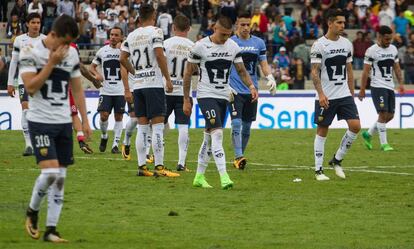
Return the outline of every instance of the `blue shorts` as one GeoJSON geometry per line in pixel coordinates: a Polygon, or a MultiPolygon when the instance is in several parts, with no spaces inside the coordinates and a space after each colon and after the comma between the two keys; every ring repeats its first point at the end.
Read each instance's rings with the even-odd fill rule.
{"type": "Polygon", "coordinates": [[[380,112],[395,113],[395,92],[392,90],[384,88],[379,88],[371,87],[371,94],[373,102],[377,112],[378,113],[380,112]]]}
{"type": "Polygon", "coordinates": [[[343,120],[358,119],[359,121],[359,116],[357,108],[355,103],[353,97],[349,96],[349,97],[340,98],[340,99],[329,100],[329,108],[325,109],[319,105],[319,101],[317,99],[315,102],[315,106],[314,123],[318,125],[325,126],[330,126],[335,116],[337,115],[337,119],[340,120],[345,119],[343,120]]]}
{"type": "Polygon", "coordinates": [[[151,119],[155,117],[164,116],[166,115],[166,105],[164,88],[145,88],[139,89],[134,90],[134,106],[136,117],[145,117],[151,119]]]}
{"type": "Polygon", "coordinates": [[[31,138],[37,163],[46,160],[58,160],[60,165],[66,166],[70,165],[74,163],[73,152],[72,124],[73,123],[59,124],[49,124],[33,122],[29,121],[28,124],[29,125],[30,137],[31,138]]]}
{"type": "Polygon", "coordinates": [[[257,110],[257,105],[258,105],[257,101],[253,102],[251,102],[252,99],[251,94],[238,94],[234,96],[234,101],[229,103],[229,108],[228,108],[232,119],[241,119],[246,122],[251,122],[256,120],[257,110]]]}
{"type": "Polygon", "coordinates": [[[111,113],[112,109],[114,109],[114,113],[124,113],[125,111],[125,106],[126,102],[124,96],[122,95],[111,96],[109,95],[100,95],[99,100],[97,111],[100,112],[106,112],[111,113]]]}
{"type": "Polygon", "coordinates": [[[190,117],[184,114],[183,109],[183,96],[174,96],[166,95],[167,109],[165,121],[166,124],[168,122],[168,118],[174,110],[175,120],[175,124],[189,124],[190,120],[190,117]]]}
{"type": "Polygon", "coordinates": [[[223,99],[209,98],[200,98],[202,99],[198,99],[198,103],[201,110],[203,114],[205,121],[205,126],[207,129],[214,128],[224,128],[225,122],[224,124],[225,119],[228,101],[223,99]]]}

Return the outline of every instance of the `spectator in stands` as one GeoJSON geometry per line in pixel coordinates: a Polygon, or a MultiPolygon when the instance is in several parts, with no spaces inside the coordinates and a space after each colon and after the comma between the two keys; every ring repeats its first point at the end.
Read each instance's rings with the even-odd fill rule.
{"type": "Polygon", "coordinates": [[[99,19],[95,22],[94,27],[94,32],[95,44],[104,45],[106,40],[107,40],[107,34],[109,27],[109,23],[107,19],[106,18],[105,13],[104,11],[100,11],[99,14],[99,19]]]}
{"type": "Polygon", "coordinates": [[[63,0],[58,3],[57,12],[58,16],[65,14],[70,16],[74,18],[76,17],[75,13],[76,15],[75,7],[72,1],[68,0],[63,0]]]}
{"type": "Polygon", "coordinates": [[[277,54],[274,56],[273,61],[273,62],[276,66],[276,68],[280,70],[281,76],[289,76],[289,72],[290,60],[287,54],[286,48],[282,46],[277,54]]]}
{"type": "MultiPolygon", "coordinates": [[[[398,50],[398,57],[400,60],[400,66],[405,64],[404,57],[405,52],[406,54],[407,49],[406,44],[406,40],[402,38],[400,34],[399,33],[395,33],[394,35],[392,44],[396,46],[398,50]]],[[[403,66],[402,67],[403,69],[403,66]]]]}
{"type": "Polygon", "coordinates": [[[48,34],[51,29],[54,20],[57,16],[57,7],[56,0],[46,0],[46,1],[43,6],[44,11],[43,12],[43,32],[46,36],[48,34]]]}
{"type": "Polygon", "coordinates": [[[111,5],[107,4],[105,0],[97,0],[97,4],[96,7],[99,14],[100,11],[104,11],[105,12],[110,6],[111,5]]]}
{"type": "Polygon", "coordinates": [[[122,10],[118,18],[118,21],[115,26],[120,28],[121,29],[123,34],[125,35],[123,36],[127,36],[128,34],[128,24],[127,22],[123,11],[122,10]]]}
{"type": "Polygon", "coordinates": [[[23,0],[16,0],[16,3],[11,12],[11,16],[12,14],[16,14],[18,16],[18,20],[22,23],[25,23],[27,14],[27,7],[23,0]]]}
{"type": "Polygon", "coordinates": [[[33,13],[37,13],[41,16],[42,16],[43,10],[42,4],[38,1],[40,0],[34,0],[29,4],[28,9],[28,14],[33,13]]]}
{"type": "MultiPolygon", "coordinates": [[[[79,37],[77,42],[79,43],[83,43],[90,44],[93,38],[93,25],[89,20],[89,15],[87,11],[83,12],[83,16],[81,20],[78,22],[79,30],[79,37]]],[[[83,46],[81,44],[80,48],[82,49],[85,47],[83,46]]],[[[89,47],[87,47],[85,48],[89,49],[89,47]]]]}
{"type": "Polygon", "coordinates": [[[93,24],[95,24],[98,19],[98,12],[96,7],[96,3],[97,2],[93,1],[90,3],[90,7],[86,8],[85,11],[86,12],[88,12],[89,17],[89,21],[93,24]]]}
{"type": "MultiPolygon", "coordinates": [[[[127,24],[128,30],[127,34],[128,34],[134,31],[137,27],[135,18],[133,16],[129,16],[127,24]]],[[[125,36],[127,36],[126,34],[125,36]]]]}
{"type": "Polygon", "coordinates": [[[265,38],[263,33],[261,32],[259,27],[257,23],[256,24],[255,22],[251,28],[251,34],[260,38],[264,40],[265,38]]]}
{"type": "Polygon", "coordinates": [[[221,14],[230,17],[232,20],[234,24],[237,18],[236,5],[236,4],[234,0],[225,0],[221,2],[221,11],[220,9],[221,14]]]}
{"type": "Polygon", "coordinates": [[[168,13],[167,10],[166,6],[160,6],[158,9],[160,14],[159,15],[156,24],[156,26],[160,28],[163,32],[164,36],[164,40],[169,39],[167,38],[171,37],[171,29],[173,21],[171,14],[168,13]]]}
{"type": "Polygon", "coordinates": [[[382,25],[391,27],[394,19],[395,15],[394,11],[392,10],[387,2],[384,2],[381,7],[381,10],[378,15],[380,24],[378,25],[382,26],[384,26],[382,25]]]}
{"type": "Polygon", "coordinates": [[[393,26],[392,26],[395,32],[400,34],[402,38],[403,39],[405,40],[410,31],[410,26],[409,22],[404,16],[404,12],[402,11],[401,10],[399,14],[393,21],[393,26]]]}
{"type": "Polygon", "coordinates": [[[191,24],[192,16],[192,8],[189,2],[189,0],[178,0],[178,6],[177,6],[175,15],[172,16],[174,17],[180,14],[186,16],[188,18],[189,18],[191,24]]]}
{"type": "Polygon", "coordinates": [[[376,33],[379,29],[379,19],[378,15],[376,15],[372,9],[373,8],[368,8],[367,11],[367,27],[366,31],[376,33]]]}
{"type": "Polygon", "coordinates": [[[405,83],[408,84],[414,84],[414,44],[410,44],[407,48],[407,53],[404,54],[404,59],[405,83]]]}
{"type": "Polygon", "coordinates": [[[306,67],[302,59],[298,58],[294,58],[292,61],[292,66],[291,64],[289,74],[292,78],[293,84],[289,85],[290,89],[304,89],[305,81],[305,76],[309,74],[309,70],[306,67]]]}
{"type": "Polygon", "coordinates": [[[110,13],[110,15],[106,15],[108,23],[108,30],[113,28],[118,22],[118,15],[113,14],[115,13],[110,13]]]}
{"type": "Polygon", "coordinates": [[[356,0],[355,3],[355,11],[357,14],[359,25],[360,27],[364,27],[366,25],[367,19],[367,10],[371,5],[371,1],[369,0],[356,0]]]}
{"type": "Polygon", "coordinates": [[[334,0],[320,0],[321,8],[324,12],[325,11],[333,7],[334,3],[334,0]]]}
{"type": "Polygon", "coordinates": [[[293,58],[296,58],[301,60],[302,61],[307,72],[310,71],[310,47],[308,46],[303,38],[300,38],[299,40],[299,44],[294,47],[293,52],[293,58]]]}
{"type": "Polygon", "coordinates": [[[363,69],[364,59],[365,53],[368,48],[372,45],[372,41],[370,40],[369,33],[363,33],[362,31],[358,31],[356,39],[353,42],[354,51],[353,58],[353,68],[356,70],[361,70],[363,69]]]}
{"type": "Polygon", "coordinates": [[[117,3],[116,8],[120,14],[122,11],[124,14],[124,18],[128,18],[129,14],[128,16],[128,6],[125,5],[125,0],[120,0],[118,4],[117,3]]]}
{"type": "Polygon", "coordinates": [[[203,37],[209,36],[209,35],[213,34],[213,27],[215,23],[215,21],[213,11],[214,10],[210,9],[207,12],[207,14],[205,18],[203,15],[201,23],[200,32],[198,36],[198,39],[200,39],[203,37]]]}
{"type": "Polygon", "coordinates": [[[286,32],[285,25],[283,19],[280,19],[279,23],[275,26],[275,28],[273,32],[274,33],[273,40],[274,44],[273,45],[273,52],[276,53],[278,52],[280,47],[285,46],[286,36],[286,32]]]}
{"type": "Polygon", "coordinates": [[[352,28],[354,28],[353,25],[350,25],[350,20],[355,22],[357,19],[356,14],[355,16],[354,3],[353,1],[349,1],[346,5],[344,10],[343,10],[346,20],[345,26],[347,29],[352,28]]]}
{"type": "Polygon", "coordinates": [[[0,1],[0,22],[7,22],[8,20],[7,18],[8,4],[9,1],[5,0],[1,0],[3,1],[0,1]]]}
{"type": "Polygon", "coordinates": [[[6,37],[12,41],[13,42],[16,36],[18,36],[23,33],[24,33],[23,26],[18,17],[17,13],[12,12],[10,21],[7,23],[6,30],[6,37]]]}
{"type": "Polygon", "coordinates": [[[90,0],[83,0],[83,2],[79,4],[77,10],[77,14],[80,18],[81,19],[83,18],[83,14],[86,10],[87,9],[89,8],[91,4],[90,0]]]}
{"type": "Polygon", "coordinates": [[[286,30],[289,32],[293,27],[293,25],[292,25],[295,20],[294,19],[291,15],[292,9],[290,8],[286,8],[285,10],[285,14],[282,18],[285,24],[286,30]]]}
{"type": "Polygon", "coordinates": [[[108,20],[111,19],[112,16],[114,21],[115,19],[117,23],[119,12],[116,8],[116,2],[114,1],[113,0],[110,4],[110,8],[106,9],[106,11],[105,12],[108,19],[108,20]]]}
{"type": "Polygon", "coordinates": [[[142,0],[135,0],[131,3],[133,4],[130,4],[130,13],[131,13],[135,11],[137,13],[139,13],[140,8],[143,3],[142,4],[142,0]]]}

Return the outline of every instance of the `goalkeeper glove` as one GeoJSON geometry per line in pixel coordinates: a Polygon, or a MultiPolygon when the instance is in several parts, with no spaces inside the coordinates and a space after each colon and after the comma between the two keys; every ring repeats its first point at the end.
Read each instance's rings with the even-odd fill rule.
{"type": "Polygon", "coordinates": [[[276,82],[272,74],[270,74],[266,76],[267,80],[267,84],[266,84],[269,88],[269,92],[273,95],[277,94],[276,93],[276,82]]]}

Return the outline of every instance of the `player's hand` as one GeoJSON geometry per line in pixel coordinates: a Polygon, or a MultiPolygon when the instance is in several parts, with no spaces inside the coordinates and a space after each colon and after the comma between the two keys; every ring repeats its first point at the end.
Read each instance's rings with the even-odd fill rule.
{"type": "Polygon", "coordinates": [[[61,63],[61,62],[67,55],[69,49],[69,45],[61,45],[55,50],[50,52],[49,56],[49,60],[53,65],[57,65],[57,64],[61,63]]]}
{"type": "Polygon", "coordinates": [[[126,102],[131,103],[129,104],[133,103],[133,98],[132,94],[129,90],[125,90],[124,95],[126,102]]]}
{"type": "Polygon", "coordinates": [[[192,105],[191,100],[190,98],[184,98],[183,109],[184,114],[187,116],[191,116],[192,109],[192,105]]]}
{"type": "Polygon", "coordinates": [[[361,102],[366,96],[365,89],[360,89],[358,96],[358,98],[361,102]]]}
{"type": "Polygon", "coordinates": [[[7,90],[8,94],[10,97],[14,97],[15,95],[15,89],[13,85],[8,85],[7,90]]]}
{"type": "Polygon", "coordinates": [[[274,78],[272,74],[270,74],[266,77],[267,79],[268,80],[266,85],[269,87],[269,91],[271,95],[275,95],[276,93],[277,88],[276,84],[276,80],[274,78]]]}
{"type": "Polygon", "coordinates": [[[329,101],[327,97],[322,93],[319,96],[319,102],[320,106],[324,108],[324,109],[328,109],[329,107],[329,101]]]}
{"type": "Polygon", "coordinates": [[[96,89],[97,88],[98,89],[102,87],[102,81],[101,81],[96,78],[94,78],[94,80],[92,82],[96,89]]]}
{"type": "Polygon", "coordinates": [[[258,100],[258,96],[259,97],[257,89],[255,87],[251,87],[253,88],[250,88],[250,92],[252,96],[252,100],[251,101],[252,103],[258,100]]]}
{"type": "Polygon", "coordinates": [[[235,96],[236,95],[238,94],[236,90],[229,86],[230,93],[229,94],[229,102],[234,102],[235,96]]]}
{"type": "Polygon", "coordinates": [[[103,76],[102,75],[98,73],[98,74],[95,75],[96,80],[100,82],[100,83],[104,81],[103,76]]]}
{"type": "Polygon", "coordinates": [[[405,93],[405,88],[403,84],[400,84],[398,89],[398,93],[401,95],[404,95],[405,93]]]}
{"type": "Polygon", "coordinates": [[[84,134],[86,140],[89,140],[90,137],[91,139],[92,135],[92,130],[89,125],[89,123],[87,120],[84,122],[82,122],[82,130],[84,134]]]}
{"type": "Polygon", "coordinates": [[[171,80],[167,81],[166,80],[166,84],[165,91],[168,93],[172,93],[173,91],[173,85],[171,81],[171,80]]]}

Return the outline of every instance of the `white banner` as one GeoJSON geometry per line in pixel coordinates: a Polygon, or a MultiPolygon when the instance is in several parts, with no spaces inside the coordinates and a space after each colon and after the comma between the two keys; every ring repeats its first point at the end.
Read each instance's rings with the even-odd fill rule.
{"type": "MultiPolygon", "coordinates": [[[[262,94],[258,104],[257,119],[252,125],[252,128],[261,129],[307,129],[316,127],[313,123],[315,98],[314,91],[280,91],[275,97],[267,94],[262,94]]],[[[10,98],[1,93],[0,98],[0,130],[5,130],[9,129],[16,130],[21,130],[21,109],[18,97],[10,98]]],[[[404,96],[396,96],[396,103],[395,117],[391,122],[387,124],[387,128],[414,128],[414,94],[408,94],[404,96]]],[[[368,97],[362,102],[355,98],[359,113],[362,127],[367,128],[378,119],[374,106],[370,97],[368,97]]],[[[94,92],[85,94],[88,96],[94,96],[86,99],[89,120],[93,129],[99,129],[99,115],[96,110],[98,102],[97,94],[94,92]]],[[[203,117],[195,98],[194,103],[190,127],[193,128],[203,128],[205,123],[203,117]]],[[[345,128],[347,122],[334,120],[330,128],[345,128]]],[[[169,119],[170,128],[175,128],[173,114],[169,119]]],[[[109,119],[109,127],[111,130],[114,124],[113,114],[109,119]]],[[[227,113],[226,120],[226,128],[230,128],[230,121],[229,113],[227,113]]],[[[129,116],[126,112],[125,117],[129,116]]]]}

